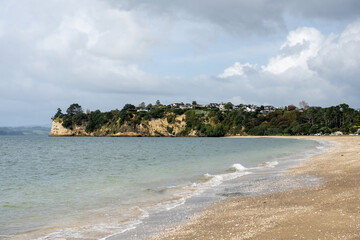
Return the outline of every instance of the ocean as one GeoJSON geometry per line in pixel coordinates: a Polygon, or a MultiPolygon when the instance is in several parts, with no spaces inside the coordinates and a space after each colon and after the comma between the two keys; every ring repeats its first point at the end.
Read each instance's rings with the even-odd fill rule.
{"type": "Polygon", "coordinates": [[[106,237],[124,233],[141,225],[145,218],[162,211],[168,211],[182,205],[191,198],[220,185],[224,182],[236,179],[240,182],[242,177],[253,174],[258,169],[275,169],[283,163],[304,158],[319,151],[322,147],[321,142],[305,140],[272,138],[161,138],[59,137],[31,136],[0,136],[0,238],[8,239],[106,239],[106,237]]]}

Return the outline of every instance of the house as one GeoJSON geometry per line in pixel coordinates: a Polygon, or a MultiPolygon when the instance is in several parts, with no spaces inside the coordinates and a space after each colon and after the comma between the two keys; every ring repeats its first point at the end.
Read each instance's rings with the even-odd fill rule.
{"type": "Polygon", "coordinates": [[[218,107],[220,111],[225,111],[225,104],[223,103],[221,103],[218,107]]]}
{"type": "Polygon", "coordinates": [[[267,106],[263,106],[263,110],[260,111],[261,114],[266,114],[264,115],[271,113],[269,112],[273,112],[277,110],[277,108],[273,106],[269,106],[271,105],[267,106]]]}
{"type": "Polygon", "coordinates": [[[254,112],[257,110],[255,109],[250,107],[246,107],[244,110],[247,112],[254,112]]]}
{"type": "Polygon", "coordinates": [[[277,108],[273,106],[269,105],[268,106],[264,106],[264,110],[269,111],[273,111],[277,110],[277,108]]]}
{"type": "Polygon", "coordinates": [[[179,109],[181,105],[184,105],[184,103],[173,103],[169,105],[169,107],[175,109],[179,109]]]}
{"type": "Polygon", "coordinates": [[[247,112],[255,112],[258,108],[259,110],[259,107],[255,105],[251,104],[247,105],[243,105],[243,108],[242,109],[247,112]]]}
{"type": "Polygon", "coordinates": [[[185,109],[191,109],[192,107],[192,105],[188,103],[186,104],[181,103],[183,104],[179,105],[179,108],[184,110],[185,109]]]}
{"type": "Polygon", "coordinates": [[[219,104],[217,103],[209,103],[207,106],[207,107],[212,108],[219,108],[219,104]]]}

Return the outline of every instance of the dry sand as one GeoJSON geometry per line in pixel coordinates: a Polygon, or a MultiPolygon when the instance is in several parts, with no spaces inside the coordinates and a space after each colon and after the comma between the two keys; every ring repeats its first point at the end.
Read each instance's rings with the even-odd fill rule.
{"type": "Polygon", "coordinates": [[[287,174],[309,174],[321,177],[325,179],[324,183],[312,188],[303,188],[261,196],[230,198],[215,204],[193,217],[191,221],[171,229],[150,239],[218,239],[313,239],[360,239],[360,136],[344,136],[342,137],[303,137],[307,139],[325,140],[330,142],[334,145],[324,153],[310,158],[303,164],[289,170],[287,174]]]}

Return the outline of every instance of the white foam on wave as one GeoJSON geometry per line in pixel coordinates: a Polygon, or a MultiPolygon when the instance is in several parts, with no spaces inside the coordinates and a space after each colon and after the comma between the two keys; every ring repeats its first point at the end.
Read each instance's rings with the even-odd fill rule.
{"type": "Polygon", "coordinates": [[[253,172],[245,171],[248,169],[239,163],[233,165],[228,169],[232,171],[227,173],[213,175],[208,173],[204,174],[205,181],[201,182],[194,182],[184,186],[168,186],[163,192],[168,192],[165,190],[170,190],[171,199],[164,201],[153,206],[146,210],[139,207],[135,207],[137,211],[142,213],[135,219],[118,224],[99,224],[88,226],[61,229],[61,231],[56,231],[36,239],[41,240],[57,239],[78,238],[87,238],[86,233],[93,232],[102,233],[107,236],[98,239],[105,240],[133,229],[143,222],[142,220],[148,217],[152,212],[167,211],[173,209],[181,205],[185,204],[186,200],[191,197],[200,194],[204,191],[219,185],[226,181],[238,178],[245,175],[251,174],[253,172]]]}
{"type": "Polygon", "coordinates": [[[247,169],[247,168],[242,165],[238,163],[234,164],[233,164],[230,169],[231,170],[239,171],[243,171],[247,169]]]}
{"type": "Polygon", "coordinates": [[[269,168],[273,168],[279,164],[279,162],[277,161],[267,161],[269,162],[265,162],[265,166],[269,168]]]}
{"type": "Polygon", "coordinates": [[[69,227],[63,228],[57,231],[51,232],[51,233],[41,237],[35,238],[36,240],[69,239],[81,239],[94,238],[88,236],[92,234],[92,233],[96,234],[107,235],[104,237],[98,239],[101,240],[105,240],[111,237],[125,232],[136,228],[137,225],[141,224],[143,219],[149,217],[149,213],[145,210],[139,207],[133,207],[142,214],[135,219],[124,222],[120,224],[114,224],[104,223],[92,225],[86,225],[79,227],[69,227]]]}
{"type": "Polygon", "coordinates": [[[247,168],[244,167],[240,164],[235,164],[229,169],[233,171],[234,172],[231,172],[222,174],[212,175],[208,173],[204,174],[204,177],[208,179],[208,180],[202,183],[198,184],[197,189],[198,187],[198,190],[202,192],[202,191],[212,187],[218,186],[219,185],[225,181],[227,181],[238,178],[245,175],[251,174],[253,172],[245,171],[247,168]]]}
{"type": "Polygon", "coordinates": [[[238,178],[245,175],[251,174],[253,172],[245,171],[247,168],[240,164],[234,164],[228,169],[232,171],[230,172],[219,174],[214,175],[207,173],[204,174],[205,181],[201,182],[194,182],[183,187],[176,187],[179,191],[173,194],[174,199],[170,200],[158,204],[152,209],[158,211],[162,209],[170,210],[180,205],[185,204],[186,200],[191,197],[200,194],[206,190],[219,185],[226,181],[238,178]]]}

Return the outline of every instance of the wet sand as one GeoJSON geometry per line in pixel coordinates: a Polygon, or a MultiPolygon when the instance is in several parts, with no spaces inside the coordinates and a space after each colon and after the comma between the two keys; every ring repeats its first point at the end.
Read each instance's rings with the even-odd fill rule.
{"type": "Polygon", "coordinates": [[[191,220],[179,226],[173,227],[162,233],[151,237],[152,240],[159,239],[360,239],[360,136],[343,136],[339,137],[301,137],[305,139],[323,140],[331,142],[333,146],[325,152],[307,159],[305,163],[288,170],[287,175],[313,175],[325,180],[314,187],[300,188],[261,196],[243,197],[232,197],[214,204],[194,216],[191,216],[191,220]]]}

